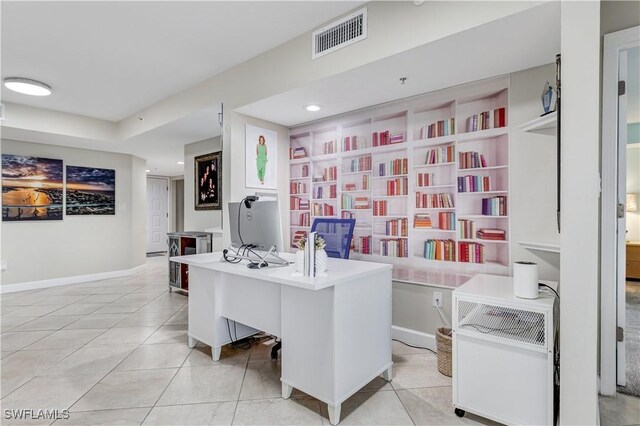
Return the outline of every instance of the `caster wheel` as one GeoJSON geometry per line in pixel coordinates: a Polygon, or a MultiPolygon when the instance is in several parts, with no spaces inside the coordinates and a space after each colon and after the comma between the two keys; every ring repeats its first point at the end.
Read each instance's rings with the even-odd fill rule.
{"type": "Polygon", "coordinates": [[[457,408],[454,411],[456,415],[457,416],[461,418],[465,415],[465,411],[457,408]]]}

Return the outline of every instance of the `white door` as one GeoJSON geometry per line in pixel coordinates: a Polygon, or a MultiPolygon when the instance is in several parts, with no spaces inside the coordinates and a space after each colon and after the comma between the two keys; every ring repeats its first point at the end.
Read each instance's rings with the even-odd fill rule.
{"type": "Polygon", "coordinates": [[[147,178],[147,240],[146,249],[147,253],[160,252],[167,251],[167,244],[166,237],[168,226],[168,180],[160,178],[147,178]]]}
{"type": "MultiPolygon", "coordinates": [[[[624,330],[625,326],[626,294],[626,219],[625,215],[626,197],[626,172],[627,116],[627,92],[620,90],[618,100],[618,171],[617,194],[618,205],[617,234],[617,309],[616,315],[618,329],[624,330]]],[[[624,338],[617,341],[617,385],[626,386],[626,351],[624,338]]],[[[627,50],[621,50],[619,55],[618,82],[627,82],[627,50]]]]}

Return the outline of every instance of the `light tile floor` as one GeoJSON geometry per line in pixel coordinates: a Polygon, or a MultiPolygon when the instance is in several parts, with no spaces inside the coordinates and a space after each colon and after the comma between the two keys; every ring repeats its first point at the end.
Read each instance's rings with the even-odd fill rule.
{"type": "MultiPolygon", "coordinates": [[[[53,421],[4,419],[7,409],[70,409],[70,419],[58,420],[54,424],[85,425],[204,425],[258,425],[329,424],[326,405],[296,390],[288,401],[280,397],[280,362],[270,360],[271,341],[257,341],[250,350],[241,350],[228,346],[223,349],[221,362],[212,362],[210,348],[204,345],[189,349],[186,342],[187,314],[187,297],[167,291],[167,266],[165,257],[148,258],[145,269],[131,277],[0,295],[1,392],[2,424],[52,424],[53,421]]],[[[435,355],[393,341],[394,379],[390,384],[378,377],[343,404],[341,425],[426,425],[491,424],[490,421],[468,414],[463,418],[456,417],[451,406],[451,380],[437,372],[435,355]]],[[[633,424],[639,400],[626,397],[601,401],[602,424],[633,424]]]]}

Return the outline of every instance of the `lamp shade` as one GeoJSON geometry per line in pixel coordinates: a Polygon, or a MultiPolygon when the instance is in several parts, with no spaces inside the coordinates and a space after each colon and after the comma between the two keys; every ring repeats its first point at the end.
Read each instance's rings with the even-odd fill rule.
{"type": "Polygon", "coordinates": [[[638,202],[637,194],[635,193],[627,193],[626,196],[626,211],[629,212],[634,212],[638,211],[638,205],[637,200],[638,202]]]}

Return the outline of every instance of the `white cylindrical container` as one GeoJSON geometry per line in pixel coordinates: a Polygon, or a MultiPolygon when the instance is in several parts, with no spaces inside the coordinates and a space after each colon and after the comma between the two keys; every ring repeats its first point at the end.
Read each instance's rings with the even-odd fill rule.
{"type": "Polygon", "coordinates": [[[535,262],[519,261],[514,262],[514,275],[513,279],[514,283],[514,295],[519,298],[534,299],[538,298],[538,266],[535,262]]]}

